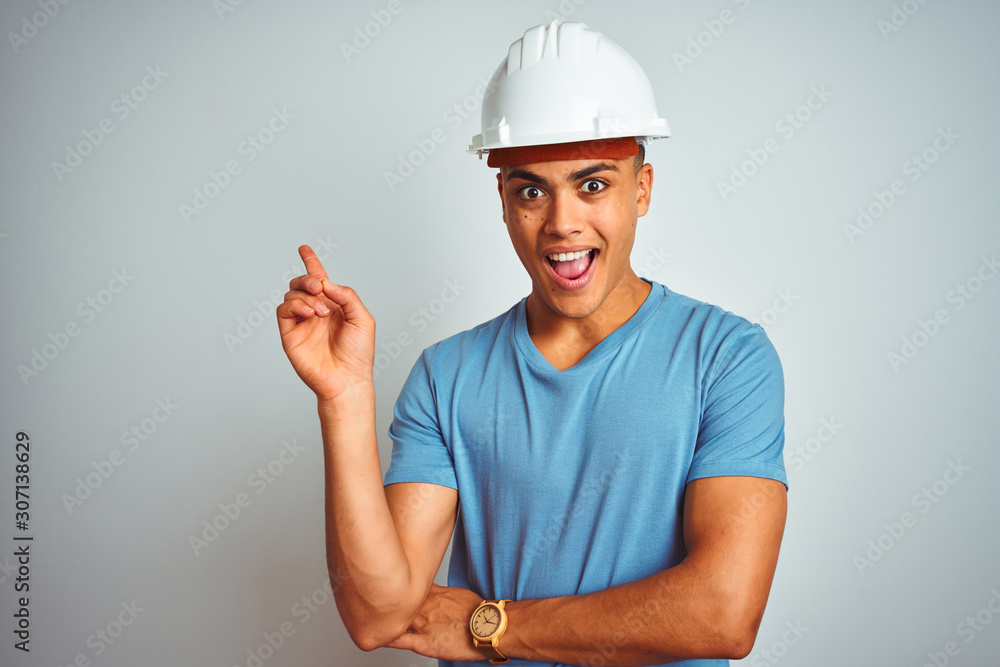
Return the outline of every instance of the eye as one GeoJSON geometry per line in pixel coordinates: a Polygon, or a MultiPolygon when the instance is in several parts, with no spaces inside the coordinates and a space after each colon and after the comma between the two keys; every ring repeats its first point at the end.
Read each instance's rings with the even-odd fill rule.
{"type": "Polygon", "coordinates": [[[584,192],[591,194],[595,194],[600,192],[607,187],[606,183],[602,181],[594,179],[589,179],[581,185],[584,192]]]}
{"type": "Polygon", "coordinates": [[[522,188],[517,191],[517,196],[523,199],[530,200],[536,199],[542,196],[542,191],[536,186],[529,185],[522,188]]]}

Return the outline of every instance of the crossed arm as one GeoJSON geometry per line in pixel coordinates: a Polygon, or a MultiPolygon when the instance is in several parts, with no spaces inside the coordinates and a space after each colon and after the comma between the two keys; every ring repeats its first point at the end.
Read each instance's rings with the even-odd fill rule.
{"type": "MultiPolygon", "coordinates": [[[[499,651],[509,657],[573,664],[652,665],[694,658],[743,658],[751,651],[770,590],[785,520],[786,498],[784,485],[777,481],[750,477],[720,477],[693,481],[685,489],[684,532],[688,555],[681,564],[643,579],[590,594],[507,603],[508,629],[499,642],[499,651]]],[[[426,656],[456,660],[483,660],[482,655],[471,646],[467,622],[482,597],[463,589],[433,586],[405,632],[385,645],[412,650],[426,656]]],[[[430,491],[417,483],[386,486],[388,502],[406,504],[410,498],[440,497],[441,506],[450,501],[448,489],[430,491]]]]}
{"type": "MultiPolygon", "coordinates": [[[[695,480],[686,487],[683,517],[687,556],[679,565],[643,579],[589,594],[507,603],[508,629],[499,642],[499,651],[509,657],[573,664],[652,665],[694,658],[743,658],[751,651],[773,578],[786,516],[786,492],[782,482],[752,477],[720,477],[695,480]]],[[[320,404],[326,466],[327,557],[338,608],[351,638],[365,651],[385,646],[410,650],[429,657],[451,660],[483,660],[482,654],[472,646],[467,622],[483,597],[466,589],[436,586],[433,582],[454,529],[458,499],[456,490],[435,484],[407,483],[382,486],[373,419],[356,419],[374,407],[373,388],[352,398],[353,408],[320,404]]]]}
{"type": "MultiPolygon", "coordinates": [[[[785,486],[777,481],[750,477],[720,477],[694,480],[686,488],[683,518],[687,556],[679,565],[640,580],[590,594],[508,602],[508,628],[498,647],[508,657],[573,664],[652,665],[693,658],[743,658],[750,652],[761,620],[775,570],[786,514],[785,486]]],[[[365,651],[387,646],[447,660],[483,660],[482,654],[472,646],[467,622],[483,597],[472,591],[432,584],[454,529],[458,499],[456,490],[435,484],[407,483],[382,486],[373,419],[359,421],[335,407],[320,404],[327,475],[327,553],[331,576],[339,583],[334,594],[343,621],[355,643],[365,651]]],[[[358,397],[350,415],[358,415],[360,406],[374,406],[374,393],[358,397]]]]}

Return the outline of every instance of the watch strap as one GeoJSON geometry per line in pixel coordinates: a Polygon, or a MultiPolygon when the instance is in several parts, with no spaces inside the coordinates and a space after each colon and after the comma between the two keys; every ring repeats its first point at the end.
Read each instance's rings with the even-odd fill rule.
{"type": "Polygon", "coordinates": [[[481,651],[491,664],[497,665],[507,663],[510,659],[502,655],[492,643],[481,643],[476,640],[475,643],[476,647],[481,651]]]}

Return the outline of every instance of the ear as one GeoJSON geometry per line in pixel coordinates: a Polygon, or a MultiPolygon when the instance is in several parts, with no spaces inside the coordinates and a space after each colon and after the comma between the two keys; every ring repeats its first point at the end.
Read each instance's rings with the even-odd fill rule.
{"type": "Polygon", "coordinates": [[[645,163],[640,169],[636,176],[637,215],[640,217],[645,215],[648,210],[650,202],[653,179],[653,170],[651,164],[645,163]]]}

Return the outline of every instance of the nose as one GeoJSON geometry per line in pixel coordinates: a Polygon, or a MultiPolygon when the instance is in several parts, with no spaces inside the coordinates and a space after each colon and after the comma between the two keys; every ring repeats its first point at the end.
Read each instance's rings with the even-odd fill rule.
{"type": "Polygon", "coordinates": [[[544,231],[552,236],[567,238],[582,231],[585,212],[583,203],[575,196],[557,191],[552,195],[548,209],[545,213],[544,231]]]}

